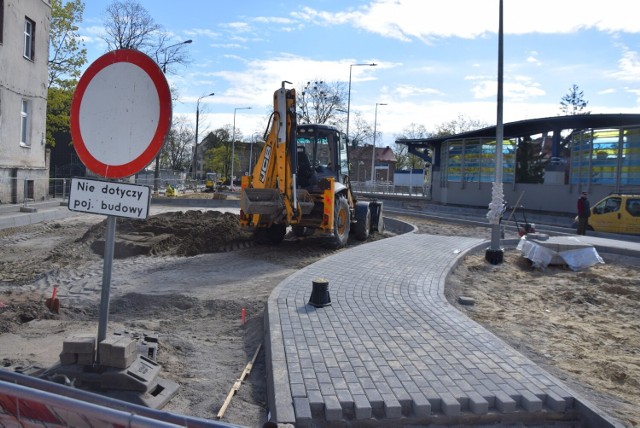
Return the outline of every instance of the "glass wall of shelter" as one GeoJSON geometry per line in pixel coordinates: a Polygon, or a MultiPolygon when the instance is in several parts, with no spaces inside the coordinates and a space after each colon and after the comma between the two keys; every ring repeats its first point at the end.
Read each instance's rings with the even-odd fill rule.
{"type": "MultiPolygon", "coordinates": [[[[493,182],[495,178],[496,160],[495,161],[496,145],[495,139],[481,138],[470,138],[468,139],[454,139],[446,141],[442,155],[442,164],[445,170],[442,176],[447,182],[493,182]]],[[[515,169],[515,154],[516,144],[515,140],[504,139],[502,147],[503,157],[503,182],[513,182],[515,169]]]]}
{"type": "MultiPolygon", "coordinates": [[[[561,135],[560,158],[551,158],[549,152],[545,154],[544,139],[534,139],[540,142],[539,160],[544,163],[565,165],[568,181],[564,184],[581,185],[595,184],[616,187],[640,185],[640,127],[608,128],[577,130],[565,130],[561,135]]],[[[468,138],[466,139],[452,139],[445,142],[441,153],[443,170],[441,177],[444,185],[448,182],[470,183],[493,182],[495,178],[496,163],[495,159],[496,141],[490,138],[468,138]]],[[[503,183],[513,183],[515,179],[516,159],[516,150],[518,146],[518,138],[509,139],[505,138],[502,145],[503,159],[503,183]]]]}
{"type": "Polygon", "coordinates": [[[636,185],[640,185],[640,128],[607,129],[592,129],[574,132],[571,139],[571,171],[570,178],[571,184],[593,184],[614,186],[618,187],[636,185]]]}

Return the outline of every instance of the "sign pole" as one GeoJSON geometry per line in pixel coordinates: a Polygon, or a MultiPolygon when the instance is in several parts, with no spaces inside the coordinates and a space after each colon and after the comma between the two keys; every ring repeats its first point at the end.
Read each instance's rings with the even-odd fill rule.
{"type": "Polygon", "coordinates": [[[107,226],[104,253],[103,276],[101,294],[101,299],[99,312],[98,343],[102,342],[106,337],[109,308],[109,301],[112,266],[114,251],[115,234],[116,228],[116,217],[111,215],[107,216],[107,226]]]}

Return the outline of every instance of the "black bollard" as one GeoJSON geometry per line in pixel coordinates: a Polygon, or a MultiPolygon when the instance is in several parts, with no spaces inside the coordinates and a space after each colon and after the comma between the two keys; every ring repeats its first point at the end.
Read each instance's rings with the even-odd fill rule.
{"type": "Polygon", "coordinates": [[[331,306],[331,301],[330,296],[328,288],[329,283],[327,279],[319,278],[312,281],[312,291],[310,299],[309,304],[315,307],[320,307],[331,306]]]}

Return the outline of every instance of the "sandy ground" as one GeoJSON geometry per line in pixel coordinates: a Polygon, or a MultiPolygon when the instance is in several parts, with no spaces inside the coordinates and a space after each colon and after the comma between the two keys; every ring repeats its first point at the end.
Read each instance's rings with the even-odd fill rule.
{"type": "MultiPolygon", "coordinates": [[[[215,212],[191,211],[156,215],[143,222],[118,221],[116,252],[112,273],[108,334],[123,331],[160,335],[158,361],[162,367],[161,376],[179,383],[181,388],[163,410],[214,419],[232,386],[263,341],[263,308],[272,289],[294,271],[334,252],[315,239],[287,239],[278,248],[252,245],[248,236],[239,229],[234,215],[215,212]]],[[[534,269],[515,249],[505,249],[505,263],[495,266],[486,263],[483,253],[468,255],[449,277],[446,294],[451,303],[562,380],[579,393],[630,427],[640,424],[640,274],[640,260],[601,254],[606,263],[578,272],[551,266],[543,270],[534,269]],[[461,306],[456,302],[459,295],[474,297],[475,306],[461,306]]],[[[49,367],[57,363],[64,339],[75,334],[96,334],[103,268],[104,224],[102,216],[80,215],[67,219],[0,231],[0,359],[5,370],[28,367],[49,367]],[[61,305],[60,314],[50,313],[44,303],[56,286],[61,305]]],[[[262,426],[267,417],[264,351],[260,351],[253,369],[229,405],[221,421],[252,427],[262,426]]],[[[488,229],[411,219],[421,233],[490,237],[488,229]]]]}

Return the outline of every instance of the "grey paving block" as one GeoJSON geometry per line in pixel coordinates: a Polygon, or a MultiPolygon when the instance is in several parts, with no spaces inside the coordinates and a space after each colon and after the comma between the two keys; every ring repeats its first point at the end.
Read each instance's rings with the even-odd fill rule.
{"type": "Polygon", "coordinates": [[[393,394],[383,394],[382,397],[384,401],[384,413],[386,418],[393,419],[400,418],[402,415],[402,407],[400,403],[393,394]]]}
{"type": "Polygon", "coordinates": [[[521,398],[521,405],[524,410],[531,412],[536,412],[542,410],[543,404],[542,400],[531,392],[529,391],[523,391],[521,398]]]}
{"type": "Polygon", "coordinates": [[[311,426],[312,416],[309,400],[306,398],[298,397],[294,397],[293,401],[296,421],[296,426],[303,427],[307,427],[311,426]]]}
{"type": "Polygon", "coordinates": [[[488,413],[489,406],[489,402],[483,397],[478,393],[474,391],[470,391],[468,395],[468,399],[469,409],[472,413],[477,414],[484,414],[488,413]]]}
{"type": "Polygon", "coordinates": [[[319,414],[323,412],[324,408],[324,399],[322,395],[319,390],[308,390],[308,399],[312,413],[315,414],[319,414]]]}
{"type": "Polygon", "coordinates": [[[418,392],[414,392],[416,393],[411,393],[413,414],[418,417],[421,418],[429,416],[431,412],[431,405],[429,401],[424,395],[418,392]]]}
{"type": "Polygon", "coordinates": [[[498,391],[495,396],[495,406],[497,410],[503,413],[512,413],[516,411],[516,405],[517,405],[516,401],[504,392],[502,391],[498,391]]]}
{"type": "Polygon", "coordinates": [[[354,408],[355,418],[358,420],[368,419],[372,417],[372,408],[370,404],[365,395],[353,395],[354,404],[354,408]]]}
{"type": "Polygon", "coordinates": [[[440,410],[444,415],[451,416],[457,416],[461,414],[461,407],[460,403],[453,395],[446,393],[440,394],[441,402],[440,410]]]}
{"type": "Polygon", "coordinates": [[[565,411],[566,407],[566,402],[564,398],[553,392],[549,391],[546,396],[545,405],[550,409],[558,412],[565,411]]]}
{"type": "Polygon", "coordinates": [[[342,419],[342,408],[340,403],[337,397],[333,396],[326,396],[324,401],[325,407],[325,419],[328,421],[338,421],[342,419]]]}

